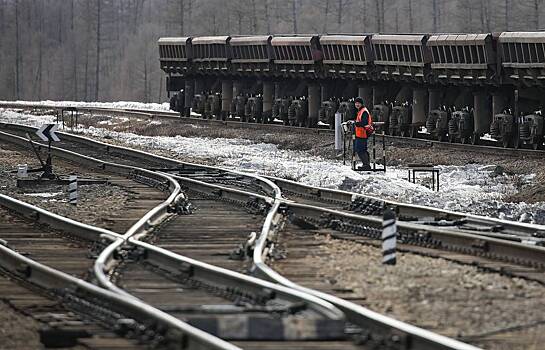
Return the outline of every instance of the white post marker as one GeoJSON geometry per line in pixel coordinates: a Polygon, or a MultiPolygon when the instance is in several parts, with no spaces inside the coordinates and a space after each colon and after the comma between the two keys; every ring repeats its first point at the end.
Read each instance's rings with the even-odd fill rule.
{"type": "Polygon", "coordinates": [[[17,177],[20,178],[26,178],[28,175],[28,168],[27,164],[19,164],[18,166],[17,173],[17,177]]]}
{"type": "Polygon", "coordinates": [[[396,264],[396,242],[397,230],[396,219],[394,211],[389,208],[384,211],[383,220],[382,245],[383,264],[394,265],[396,264]]]}
{"type": "Polygon", "coordinates": [[[337,112],[338,113],[335,113],[335,150],[341,150],[342,148],[343,139],[344,135],[341,123],[342,123],[342,114],[337,112]]]}
{"type": "Polygon", "coordinates": [[[69,178],[69,186],[68,190],[69,194],[69,203],[75,205],[77,205],[78,196],[77,189],[77,176],[75,175],[70,175],[69,178]]]}

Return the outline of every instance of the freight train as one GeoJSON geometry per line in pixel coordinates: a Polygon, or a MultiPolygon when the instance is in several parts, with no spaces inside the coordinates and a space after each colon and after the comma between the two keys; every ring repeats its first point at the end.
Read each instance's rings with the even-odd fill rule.
{"type": "Polygon", "coordinates": [[[422,132],[442,141],[478,144],[485,134],[504,147],[520,147],[543,148],[544,122],[541,110],[545,102],[545,32],[505,32],[480,34],[397,34],[223,36],[162,38],[158,40],[161,69],[167,74],[167,92],[172,93],[171,108],[186,116],[192,111],[208,118],[235,118],[245,122],[266,123],[276,122],[305,127],[332,126],[335,113],[340,112],[345,119],[352,118],[355,112],[351,99],[361,96],[377,121],[382,122],[385,134],[416,137],[422,132]]]}

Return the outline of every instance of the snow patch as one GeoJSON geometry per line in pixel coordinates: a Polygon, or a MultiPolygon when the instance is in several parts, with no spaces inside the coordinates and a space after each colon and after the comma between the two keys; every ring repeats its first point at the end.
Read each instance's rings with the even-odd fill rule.
{"type": "Polygon", "coordinates": [[[23,195],[27,196],[34,197],[46,198],[50,198],[59,196],[63,194],[63,192],[45,192],[41,193],[26,193],[23,195]]]}
{"type": "Polygon", "coordinates": [[[21,106],[30,105],[28,104],[45,106],[64,107],[82,107],[105,108],[128,109],[134,109],[154,111],[170,111],[170,104],[166,102],[164,103],[146,103],[125,101],[111,102],[90,102],[68,101],[56,101],[47,100],[43,101],[0,101],[0,103],[20,104],[21,106]]]}
{"type": "MultiPolygon", "coordinates": [[[[233,139],[198,137],[189,137],[145,136],[93,127],[81,128],[77,130],[92,137],[114,139],[123,143],[157,153],[169,152],[178,156],[181,160],[188,157],[211,161],[218,166],[294,180],[313,186],[336,188],[381,197],[392,200],[481,215],[500,217],[511,220],[541,223],[545,223],[545,203],[528,204],[524,203],[508,203],[502,199],[518,192],[517,186],[532,183],[535,175],[509,175],[497,172],[494,165],[487,166],[472,164],[461,166],[440,165],[440,192],[434,192],[429,187],[432,178],[422,174],[414,184],[406,180],[408,172],[408,168],[389,167],[387,173],[358,173],[351,170],[350,166],[342,164],[342,160],[333,160],[309,155],[305,152],[280,149],[275,144],[259,143],[246,139],[233,139]]],[[[53,116],[34,116],[8,111],[0,111],[0,121],[13,122],[36,126],[55,120],[53,116]]]]}

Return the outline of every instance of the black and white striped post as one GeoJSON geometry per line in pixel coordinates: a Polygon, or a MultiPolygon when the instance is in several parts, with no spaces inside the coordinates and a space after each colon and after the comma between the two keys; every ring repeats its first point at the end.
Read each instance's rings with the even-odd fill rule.
{"type": "Polygon", "coordinates": [[[382,246],[383,264],[394,265],[396,264],[396,243],[397,229],[395,212],[390,208],[386,208],[384,212],[383,219],[382,246]]]}
{"type": "Polygon", "coordinates": [[[70,175],[69,178],[69,186],[68,190],[69,194],[69,203],[73,205],[77,205],[78,198],[77,187],[78,187],[77,180],[77,176],[75,175],[70,175]]]}

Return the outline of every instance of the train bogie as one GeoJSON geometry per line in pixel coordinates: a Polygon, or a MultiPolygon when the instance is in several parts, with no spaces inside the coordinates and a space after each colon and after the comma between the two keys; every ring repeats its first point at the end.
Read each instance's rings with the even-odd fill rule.
{"type": "Polygon", "coordinates": [[[426,121],[426,128],[428,133],[433,136],[439,141],[445,141],[448,131],[449,114],[446,110],[435,109],[430,112],[426,121]]]}
{"type": "Polygon", "coordinates": [[[391,106],[387,104],[378,104],[373,106],[371,113],[374,122],[378,122],[383,123],[382,126],[377,128],[377,131],[384,131],[385,133],[389,133],[389,121],[391,110],[391,106]]]}
{"type": "Polygon", "coordinates": [[[195,95],[194,95],[192,107],[192,111],[203,116],[205,115],[206,102],[207,96],[202,94],[197,94],[195,95]]]}
{"type": "Polygon", "coordinates": [[[247,97],[242,95],[238,95],[233,98],[233,100],[231,108],[231,115],[236,118],[237,118],[241,121],[245,120],[246,111],[245,111],[247,99],[247,97]]]}
{"type": "Polygon", "coordinates": [[[503,114],[497,114],[495,115],[490,127],[490,133],[491,137],[497,140],[498,144],[505,148],[509,147],[511,146],[516,135],[517,129],[516,120],[514,116],[510,114],[503,114]]]}
{"type": "Polygon", "coordinates": [[[212,94],[208,95],[206,99],[205,106],[204,117],[207,118],[211,119],[215,117],[215,118],[220,119],[221,117],[221,103],[222,103],[220,94],[216,93],[217,94],[212,94]]]}
{"type": "Polygon", "coordinates": [[[307,100],[300,99],[296,99],[292,101],[292,102],[288,110],[288,117],[289,125],[302,127],[306,126],[308,115],[308,105],[307,100]]]}
{"type": "Polygon", "coordinates": [[[393,107],[389,119],[389,135],[402,136],[406,137],[410,136],[412,116],[412,107],[409,105],[405,105],[401,106],[397,106],[393,107]]]}
{"type": "Polygon", "coordinates": [[[273,109],[273,117],[272,115],[273,120],[281,120],[284,125],[288,125],[289,124],[288,113],[292,102],[292,98],[278,98],[274,100],[273,109]]]}
{"type": "Polygon", "coordinates": [[[543,147],[544,135],[544,123],[543,116],[539,113],[534,113],[521,117],[519,125],[519,136],[517,146],[524,145],[529,145],[534,149],[540,149],[543,147]]]}
{"type": "Polygon", "coordinates": [[[456,111],[452,113],[452,116],[448,123],[448,136],[449,142],[455,142],[458,140],[462,143],[469,143],[474,134],[474,128],[473,113],[468,111],[456,111]]]}
{"type": "Polygon", "coordinates": [[[348,101],[344,101],[340,103],[338,111],[342,116],[342,121],[345,122],[349,120],[353,120],[357,118],[356,117],[357,111],[354,105],[354,102],[348,101]]]}
{"type": "Polygon", "coordinates": [[[338,109],[338,105],[336,101],[329,100],[329,101],[323,101],[319,110],[319,120],[321,123],[328,124],[330,129],[334,129],[335,125],[335,113],[336,115],[338,109]]]}
{"type": "Polygon", "coordinates": [[[262,97],[250,97],[247,101],[245,110],[246,114],[246,121],[259,123],[263,123],[263,101],[262,97]]]}

